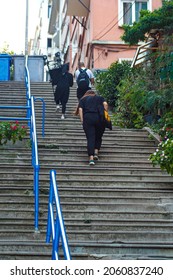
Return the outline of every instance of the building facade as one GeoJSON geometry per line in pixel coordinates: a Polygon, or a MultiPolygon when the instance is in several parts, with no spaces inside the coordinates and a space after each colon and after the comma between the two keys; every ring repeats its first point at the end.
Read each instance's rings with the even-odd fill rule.
{"type": "Polygon", "coordinates": [[[47,55],[51,56],[52,54],[53,49],[52,48],[52,35],[48,33],[48,29],[50,18],[52,3],[52,1],[48,0],[42,0],[40,6],[38,16],[38,21],[37,25],[35,29],[35,34],[34,38],[30,41],[30,52],[28,52],[32,55],[47,55]]]}
{"type": "Polygon", "coordinates": [[[121,40],[123,33],[122,24],[133,24],[134,21],[138,21],[141,9],[146,9],[152,11],[162,6],[162,0],[47,0],[47,10],[49,11],[48,26],[48,34],[51,41],[50,50],[47,45],[47,53],[50,57],[60,51],[62,62],[70,62],[70,70],[74,73],[77,67],[79,61],[83,61],[88,68],[93,69],[107,69],[113,62],[125,60],[132,61],[138,46],[132,46],[130,47],[121,40]]]}

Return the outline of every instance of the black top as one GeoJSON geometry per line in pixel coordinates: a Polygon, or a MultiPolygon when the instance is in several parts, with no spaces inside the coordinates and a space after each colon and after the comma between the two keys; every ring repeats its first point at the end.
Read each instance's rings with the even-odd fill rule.
{"type": "Polygon", "coordinates": [[[105,101],[103,97],[102,96],[98,96],[97,95],[93,96],[87,96],[82,98],[79,103],[79,107],[83,109],[83,114],[88,113],[98,113],[98,106],[103,104],[104,100],[105,101]]]}

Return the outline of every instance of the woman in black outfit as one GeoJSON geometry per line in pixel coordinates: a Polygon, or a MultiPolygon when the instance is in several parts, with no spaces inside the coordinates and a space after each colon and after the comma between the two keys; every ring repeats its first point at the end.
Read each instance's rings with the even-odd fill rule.
{"type": "Polygon", "coordinates": [[[62,106],[62,114],[61,119],[65,119],[66,106],[69,98],[70,88],[71,87],[73,86],[73,76],[70,72],[69,74],[69,63],[68,63],[61,66],[61,70],[59,73],[58,80],[55,92],[54,93],[54,97],[56,104],[56,112],[59,108],[60,110],[60,103],[62,106]]]}
{"type": "Polygon", "coordinates": [[[87,140],[87,148],[89,159],[89,165],[93,165],[96,163],[93,161],[98,159],[98,153],[101,147],[102,141],[102,137],[105,130],[105,127],[99,115],[98,108],[100,106],[104,106],[105,110],[108,110],[108,105],[104,98],[95,94],[95,92],[91,90],[88,90],[85,94],[80,100],[79,105],[79,113],[80,119],[83,125],[83,128],[85,132],[87,140]]]}

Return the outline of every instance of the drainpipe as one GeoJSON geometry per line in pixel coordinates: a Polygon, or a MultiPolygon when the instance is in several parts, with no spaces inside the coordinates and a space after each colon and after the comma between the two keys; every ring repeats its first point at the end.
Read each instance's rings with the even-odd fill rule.
{"type": "Polygon", "coordinates": [[[25,31],[25,55],[28,55],[28,0],[26,0],[26,16],[25,31]]]}
{"type": "Polygon", "coordinates": [[[62,1],[59,1],[59,23],[58,21],[59,29],[59,47],[60,53],[62,51],[61,46],[61,30],[62,16],[62,1]]]}
{"type": "Polygon", "coordinates": [[[72,20],[72,18],[70,15],[70,21],[69,25],[70,31],[70,38],[69,53],[69,57],[70,67],[69,71],[72,72],[72,42],[71,38],[72,34],[72,22],[71,24],[72,20]]]}

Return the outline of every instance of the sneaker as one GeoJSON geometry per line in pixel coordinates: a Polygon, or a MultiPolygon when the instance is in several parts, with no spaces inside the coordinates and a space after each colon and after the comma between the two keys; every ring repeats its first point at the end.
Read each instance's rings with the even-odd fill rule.
{"type": "Polygon", "coordinates": [[[55,111],[56,112],[60,109],[60,105],[57,105],[55,111]]]}
{"type": "Polygon", "coordinates": [[[98,160],[99,159],[97,154],[95,154],[93,158],[95,159],[93,160],[98,160]]]}
{"type": "Polygon", "coordinates": [[[94,160],[89,160],[89,165],[92,166],[90,165],[95,165],[95,164],[94,160]]]}
{"type": "Polygon", "coordinates": [[[61,119],[64,120],[65,118],[64,114],[63,116],[62,114],[61,119]]]}

